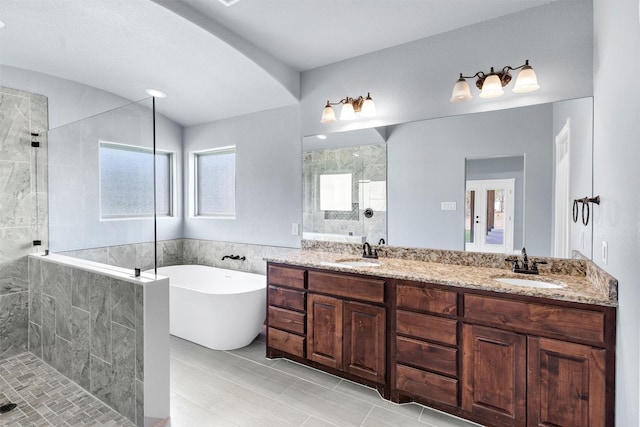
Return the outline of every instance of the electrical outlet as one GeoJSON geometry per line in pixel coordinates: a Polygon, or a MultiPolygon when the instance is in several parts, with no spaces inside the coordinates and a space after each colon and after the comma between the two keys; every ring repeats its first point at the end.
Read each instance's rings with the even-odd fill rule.
{"type": "Polygon", "coordinates": [[[604,241],[602,241],[602,260],[604,264],[608,264],[608,242],[604,241]]]}
{"type": "Polygon", "coordinates": [[[299,235],[299,224],[297,223],[292,223],[291,231],[292,235],[297,236],[299,235]]]}

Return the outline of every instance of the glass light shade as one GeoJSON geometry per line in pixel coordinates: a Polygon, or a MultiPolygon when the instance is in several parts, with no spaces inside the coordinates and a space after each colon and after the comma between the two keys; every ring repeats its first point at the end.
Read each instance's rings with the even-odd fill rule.
{"type": "Polygon", "coordinates": [[[337,121],[336,118],[334,110],[330,105],[327,105],[323,110],[321,119],[321,123],[332,123],[337,121]]]}
{"type": "Polygon", "coordinates": [[[464,78],[460,78],[455,84],[452,93],[451,97],[450,102],[457,103],[468,101],[474,97],[471,94],[469,85],[464,78]]]}
{"type": "Polygon", "coordinates": [[[341,109],[340,120],[351,120],[355,119],[355,113],[354,108],[352,102],[346,102],[341,109]]]}
{"type": "Polygon", "coordinates": [[[361,116],[366,117],[372,117],[376,115],[376,108],[374,103],[372,99],[368,93],[368,95],[363,102],[360,112],[361,116]]]}
{"type": "Polygon", "coordinates": [[[482,90],[479,96],[482,98],[493,98],[501,96],[504,93],[500,79],[497,74],[491,74],[485,78],[483,83],[482,90]]]}
{"type": "Polygon", "coordinates": [[[524,93],[531,92],[536,90],[540,87],[537,81],[537,77],[533,69],[529,66],[525,66],[519,73],[516,80],[515,86],[512,91],[515,93],[524,93]]]}

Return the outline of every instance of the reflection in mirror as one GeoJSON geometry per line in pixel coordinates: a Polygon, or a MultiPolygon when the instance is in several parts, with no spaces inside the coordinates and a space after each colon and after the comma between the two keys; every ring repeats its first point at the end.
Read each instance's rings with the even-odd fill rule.
{"type": "Polygon", "coordinates": [[[338,137],[321,140],[312,137],[303,147],[303,191],[304,197],[303,228],[303,238],[313,240],[325,240],[357,243],[374,242],[387,237],[386,198],[386,144],[366,145],[351,145],[356,144],[380,142],[381,135],[368,130],[363,135],[354,135],[346,141],[337,142],[338,137]],[[335,145],[348,145],[339,147],[335,145]]]}
{"type": "MultiPolygon", "coordinates": [[[[493,163],[520,161],[520,172],[514,172],[513,230],[512,243],[504,251],[519,252],[524,245],[532,256],[572,257],[576,250],[590,259],[592,255],[592,225],[585,226],[571,221],[571,204],[574,199],[592,195],[592,97],[532,106],[404,123],[381,128],[338,133],[327,136],[340,138],[331,147],[358,145],[363,134],[377,135],[387,147],[387,243],[398,246],[457,250],[464,251],[471,225],[465,228],[466,186],[467,180],[504,179],[507,166],[493,163]]],[[[304,227],[310,231],[315,227],[308,206],[314,195],[305,171],[305,204],[304,227]]],[[[499,222],[500,207],[493,200],[494,220],[499,222]]],[[[308,144],[317,144],[315,137],[305,137],[303,145],[305,151],[308,144]]]]}
{"type": "Polygon", "coordinates": [[[466,159],[465,165],[466,185],[465,208],[465,250],[470,251],[502,253],[510,253],[523,246],[524,198],[523,200],[524,156],[513,156],[478,159],[466,159]]]}

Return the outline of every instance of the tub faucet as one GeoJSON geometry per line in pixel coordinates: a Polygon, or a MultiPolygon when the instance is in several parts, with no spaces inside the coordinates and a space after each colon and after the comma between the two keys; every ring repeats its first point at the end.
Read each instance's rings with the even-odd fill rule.
{"type": "Polygon", "coordinates": [[[373,253],[370,244],[366,241],[363,245],[363,255],[361,255],[365,258],[378,258],[377,249],[373,249],[373,253]]]}

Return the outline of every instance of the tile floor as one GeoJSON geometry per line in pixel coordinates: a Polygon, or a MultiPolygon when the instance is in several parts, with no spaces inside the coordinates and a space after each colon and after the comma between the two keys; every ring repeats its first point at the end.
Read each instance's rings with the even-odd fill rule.
{"type": "MultiPolygon", "coordinates": [[[[234,351],[213,351],[176,337],[171,337],[171,419],[166,425],[173,427],[210,427],[243,426],[250,427],[319,426],[468,427],[477,425],[416,404],[395,404],[381,398],[375,390],[351,382],[283,359],[266,360],[263,334],[250,346],[234,351]]],[[[0,416],[0,425],[22,427],[30,426],[45,427],[98,425],[131,427],[131,423],[29,352],[0,361],[0,405],[8,400],[18,404],[18,408],[0,416]]]]}
{"type": "Polygon", "coordinates": [[[250,346],[234,351],[212,351],[187,341],[175,337],[171,337],[171,426],[247,426],[272,427],[293,426],[316,427],[324,426],[411,427],[469,427],[478,425],[413,403],[398,405],[381,398],[375,390],[284,359],[266,359],[265,354],[264,336],[260,335],[250,346]]]}

